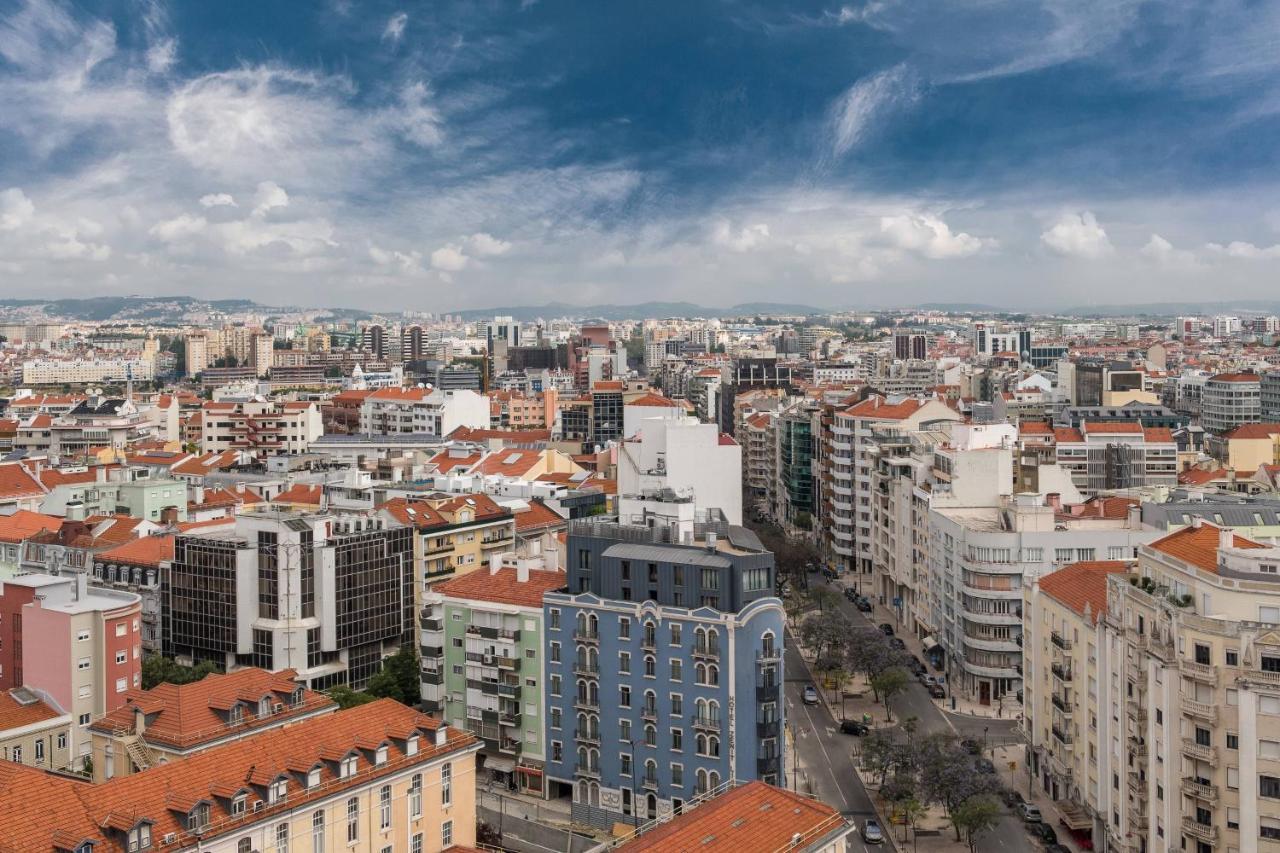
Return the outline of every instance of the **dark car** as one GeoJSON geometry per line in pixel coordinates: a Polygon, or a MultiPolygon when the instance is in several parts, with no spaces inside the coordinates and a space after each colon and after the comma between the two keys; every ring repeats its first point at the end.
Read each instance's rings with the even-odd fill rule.
{"type": "Polygon", "coordinates": [[[823,578],[833,581],[837,579],[838,573],[834,570],[828,567],[824,567],[822,571],[823,578]]]}
{"type": "Polygon", "coordinates": [[[859,598],[858,594],[851,588],[846,588],[843,592],[844,597],[850,602],[856,604],[859,598]]]}
{"type": "Polygon", "coordinates": [[[840,725],[840,730],[843,734],[847,734],[857,736],[864,736],[868,734],[870,730],[868,726],[861,722],[853,720],[843,720],[840,725]]]}
{"type": "Polygon", "coordinates": [[[893,627],[890,623],[881,623],[878,627],[881,632],[886,636],[892,637],[895,633],[893,627]]]}
{"type": "Polygon", "coordinates": [[[994,763],[988,759],[984,758],[978,758],[974,763],[974,767],[977,772],[981,774],[996,774],[996,769],[994,763]]]}
{"type": "Polygon", "coordinates": [[[1002,800],[1007,807],[1011,808],[1015,808],[1026,801],[1018,791],[1011,789],[1005,789],[1000,795],[1002,800]]]}
{"type": "Polygon", "coordinates": [[[941,685],[935,682],[930,684],[927,689],[931,698],[943,699],[946,695],[945,688],[941,685]]]}
{"type": "Polygon", "coordinates": [[[913,655],[908,662],[908,668],[918,677],[927,673],[927,669],[923,663],[919,658],[913,655]]]}
{"type": "Polygon", "coordinates": [[[865,597],[860,597],[855,601],[855,605],[859,611],[866,613],[873,611],[873,606],[869,599],[865,597]]]}
{"type": "Polygon", "coordinates": [[[889,647],[898,650],[905,650],[906,646],[905,643],[902,639],[895,637],[890,637],[888,640],[889,647]]]}
{"type": "Polygon", "coordinates": [[[960,746],[972,755],[979,755],[982,751],[982,746],[977,740],[971,739],[964,739],[960,741],[960,746]]]}
{"type": "Polygon", "coordinates": [[[1042,821],[1040,822],[1030,822],[1025,824],[1027,831],[1034,837],[1046,844],[1056,844],[1058,839],[1057,834],[1053,827],[1042,821]]]}
{"type": "Polygon", "coordinates": [[[1066,845],[1056,844],[1048,844],[1044,849],[1044,853],[1073,853],[1066,845]]]}

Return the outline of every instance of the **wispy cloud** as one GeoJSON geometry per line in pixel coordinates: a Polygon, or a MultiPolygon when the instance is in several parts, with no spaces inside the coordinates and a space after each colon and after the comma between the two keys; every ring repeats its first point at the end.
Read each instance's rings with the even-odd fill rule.
{"type": "Polygon", "coordinates": [[[872,132],[875,122],[896,108],[914,101],[919,97],[919,84],[915,73],[904,63],[861,80],[849,87],[831,108],[831,124],[832,130],[831,151],[836,158],[843,156],[872,132]]]}
{"type": "Polygon", "coordinates": [[[388,40],[394,43],[399,41],[403,36],[409,17],[407,13],[402,11],[391,16],[384,29],[382,36],[383,40],[388,40]]]}

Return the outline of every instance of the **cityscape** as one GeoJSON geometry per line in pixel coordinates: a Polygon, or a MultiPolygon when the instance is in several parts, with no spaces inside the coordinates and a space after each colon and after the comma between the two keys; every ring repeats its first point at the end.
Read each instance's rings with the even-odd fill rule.
{"type": "Polygon", "coordinates": [[[862,853],[1267,853],[1280,848],[1280,225],[1274,202],[1278,15],[1256,4],[1000,0],[641,4],[527,0],[222,3],[12,1],[0,9],[0,850],[15,853],[862,853]]]}

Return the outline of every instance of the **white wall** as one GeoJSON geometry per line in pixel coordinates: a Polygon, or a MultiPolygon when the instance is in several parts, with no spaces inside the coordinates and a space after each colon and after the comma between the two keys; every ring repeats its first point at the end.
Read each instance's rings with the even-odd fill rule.
{"type": "Polygon", "coordinates": [[[713,424],[704,424],[686,416],[678,419],[653,418],[644,420],[639,427],[641,441],[626,443],[621,450],[624,457],[619,462],[619,495],[632,495],[657,489],[670,488],[678,494],[691,496],[698,509],[720,508],[731,524],[742,524],[741,465],[741,447],[736,444],[719,444],[719,428],[713,424]]]}

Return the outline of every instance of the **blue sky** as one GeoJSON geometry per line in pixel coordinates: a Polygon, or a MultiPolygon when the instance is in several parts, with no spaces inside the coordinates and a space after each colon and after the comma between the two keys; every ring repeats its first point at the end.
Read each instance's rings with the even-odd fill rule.
{"type": "Polygon", "coordinates": [[[0,1],[0,296],[185,293],[252,297],[265,301],[436,310],[556,300],[579,303],[685,299],[715,306],[768,299],[838,307],[966,300],[1029,308],[1185,299],[1274,297],[1280,232],[1275,190],[1280,147],[1280,6],[1259,2],[1149,3],[1136,0],[865,0],[861,2],[559,2],[552,0],[390,3],[351,0],[79,3],[0,1]]]}

